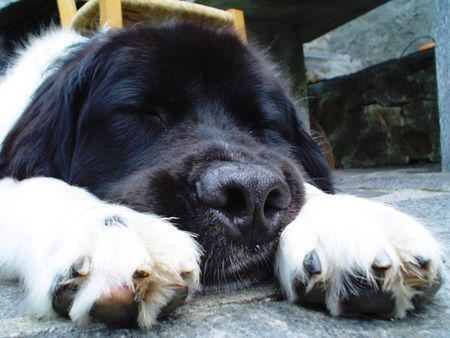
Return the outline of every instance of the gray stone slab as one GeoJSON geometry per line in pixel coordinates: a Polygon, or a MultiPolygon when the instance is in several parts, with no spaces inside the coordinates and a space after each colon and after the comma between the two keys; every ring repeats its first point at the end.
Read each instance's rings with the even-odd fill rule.
{"type": "MultiPolygon", "coordinates": [[[[326,313],[292,305],[285,301],[278,299],[276,287],[271,285],[227,294],[214,294],[210,293],[198,295],[193,302],[178,309],[172,317],[162,321],[150,330],[139,330],[109,329],[99,324],[93,324],[80,328],[63,319],[41,321],[27,316],[23,303],[23,292],[16,282],[4,281],[0,283],[0,337],[22,337],[26,336],[51,337],[207,337],[346,337],[350,336],[369,337],[450,337],[450,286],[447,281],[431,304],[409,315],[406,319],[393,321],[365,318],[334,318],[326,313]]],[[[437,167],[427,166],[396,169],[358,170],[336,171],[334,175],[339,188],[344,191],[379,200],[384,200],[422,220],[441,241],[448,256],[450,252],[450,174],[440,173],[437,167]]]]}
{"type": "MultiPolygon", "coordinates": [[[[420,46],[430,41],[434,36],[433,32],[434,0],[394,0],[386,3],[367,13],[304,45],[306,56],[308,51],[320,51],[331,56],[344,55],[351,57],[353,67],[348,70],[352,72],[358,71],[373,65],[417,51],[420,46]]],[[[329,63],[325,60],[316,60],[315,64],[329,63]]],[[[334,77],[327,74],[326,78],[334,77]]],[[[324,71],[328,73],[323,66],[324,71]]]]}

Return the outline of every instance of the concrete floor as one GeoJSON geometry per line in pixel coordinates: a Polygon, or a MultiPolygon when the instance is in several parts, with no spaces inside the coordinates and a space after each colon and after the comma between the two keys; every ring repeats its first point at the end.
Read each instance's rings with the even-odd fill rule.
{"type": "MultiPolygon", "coordinates": [[[[406,319],[393,321],[363,318],[333,318],[323,312],[302,308],[277,299],[275,288],[270,286],[229,294],[199,295],[191,304],[182,307],[170,318],[161,322],[149,331],[131,330],[110,330],[99,324],[92,324],[87,327],[79,328],[66,320],[41,321],[28,317],[22,304],[23,292],[15,282],[0,282],[0,337],[46,336],[51,337],[83,337],[92,336],[129,337],[133,336],[164,337],[342,337],[354,336],[367,337],[450,337],[450,287],[447,281],[432,303],[424,308],[410,314],[406,319]]],[[[450,173],[445,174],[438,172],[435,166],[422,166],[379,170],[348,170],[335,172],[335,180],[338,188],[346,192],[390,203],[423,221],[443,244],[447,257],[450,257],[450,173]]]]}

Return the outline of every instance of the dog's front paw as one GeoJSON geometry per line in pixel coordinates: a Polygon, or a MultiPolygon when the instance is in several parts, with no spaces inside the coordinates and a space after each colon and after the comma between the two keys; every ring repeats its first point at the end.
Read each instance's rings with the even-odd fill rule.
{"type": "Polygon", "coordinates": [[[411,310],[432,298],[442,283],[443,266],[441,253],[438,244],[425,227],[409,216],[382,204],[346,195],[327,195],[314,191],[294,222],[289,225],[281,235],[275,269],[282,288],[289,300],[306,305],[325,305],[332,315],[365,314],[402,318],[411,310]]]}
{"type": "Polygon", "coordinates": [[[186,233],[179,230],[159,217],[141,214],[122,207],[106,206],[104,210],[96,211],[78,220],[79,225],[71,228],[73,233],[67,235],[67,241],[60,244],[54,257],[64,257],[63,261],[56,259],[56,268],[50,268],[55,274],[52,290],[52,307],[59,314],[78,322],[86,322],[90,317],[107,324],[122,326],[138,325],[142,327],[150,327],[159,316],[167,314],[186,300],[198,286],[199,276],[199,263],[200,250],[195,241],[186,233]]]}

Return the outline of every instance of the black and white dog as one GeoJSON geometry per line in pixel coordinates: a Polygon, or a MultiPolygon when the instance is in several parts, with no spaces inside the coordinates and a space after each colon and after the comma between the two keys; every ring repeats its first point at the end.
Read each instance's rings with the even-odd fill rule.
{"type": "Polygon", "coordinates": [[[136,323],[141,327],[150,327],[160,315],[179,305],[201,285],[217,289],[246,287],[275,277],[288,300],[303,304],[323,304],[333,315],[363,313],[401,317],[434,294],[442,280],[442,264],[439,246],[426,229],[414,219],[387,206],[347,195],[334,195],[329,172],[317,146],[303,129],[294,106],[267,63],[259,53],[245,46],[230,32],[180,23],[157,26],[140,25],[118,31],[103,32],[89,39],[68,31],[54,31],[31,42],[10,67],[0,83],[0,134],[2,145],[0,160],[0,264],[3,275],[19,277],[25,285],[30,308],[38,316],[66,315],[76,322],[86,322],[92,317],[104,322],[119,325],[136,323]]]}

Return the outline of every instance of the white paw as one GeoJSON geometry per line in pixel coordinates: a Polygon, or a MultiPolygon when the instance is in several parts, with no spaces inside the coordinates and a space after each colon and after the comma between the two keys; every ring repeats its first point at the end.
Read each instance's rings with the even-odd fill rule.
{"type": "Polygon", "coordinates": [[[59,241],[48,261],[48,267],[41,267],[41,271],[33,285],[29,285],[30,290],[29,295],[31,302],[38,305],[43,302],[51,302],[53,309],[58,313],[81,323],[87,322],[91,317],[108,324],[117,325],[133,325],[137,324],[141,327],[151,327],[159,316],[170,311],[184,302],[198,287],[199,279],[199,262],[201,250],[190,235],[177,229],[168,222],[156,216],[139,213],[124,207],[109,205],[104,203],[99,207],[88,211],[75,220],[75,224],[68,226],[64,239],[59,241]]]}
{"type": "Polygon", "coordinates": [[[442,283],[443,273],[442,255],[438,244],[425,227],[411,217],[383,204],[347,195],[326,195],[307,185],[307,202],[296,219],[282,232],[276,259],[275,270],[281,286],[289,300],[302,304],[316,304],[325,305],[332,315],[352,314],[356,313],[380,315],[401,318],[410,310],[433,297],[442,283]]]}

